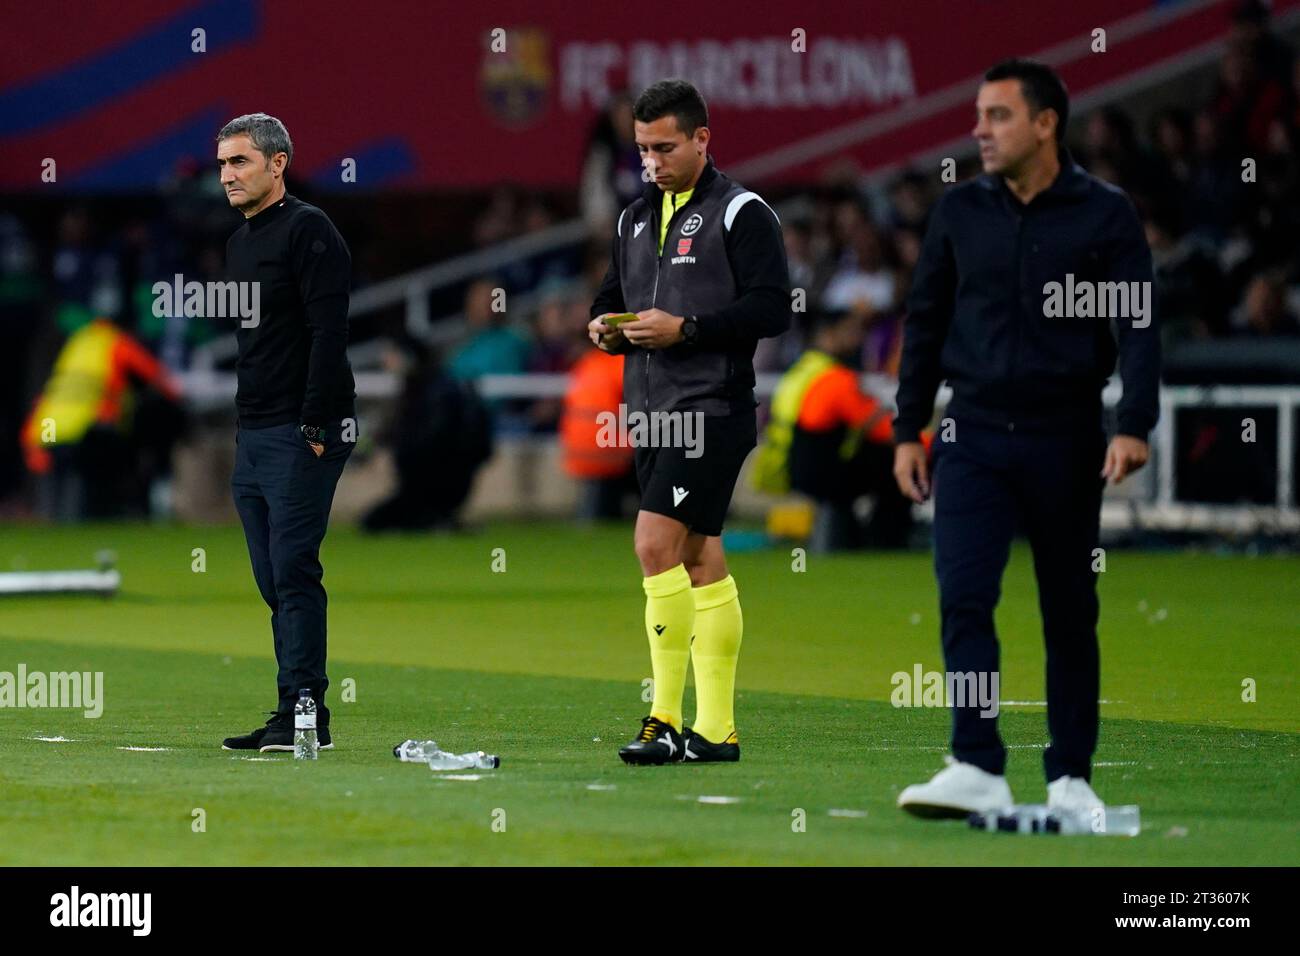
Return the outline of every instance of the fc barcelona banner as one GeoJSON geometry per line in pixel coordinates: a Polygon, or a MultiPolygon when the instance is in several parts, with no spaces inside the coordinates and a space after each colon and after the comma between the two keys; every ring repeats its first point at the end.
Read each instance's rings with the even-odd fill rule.
{"type": "MultiPolygon", "coordinates": [[[[956,152],[967,144],[978,78],[989,65],[1012,54],[1042,59],[1060,70],[1077,107],[1172,75],[1218,56],[1231,24],[1232,0],[933,0],[781,3],[764,0],[659,5],[513,0],[472,3],[437,0],[184,0],[131,3],[6,0],[0,51],[0,189],[12,192],[150,191],[215,158],[214,134],[228,118],[261,110],[282,118],[295,140],[293,173],[320,186],[387,190],[483,187],[502,182],[560,188],[576,185],[593,125],[612,96],[674,75],[695,82],[708,102],[718,164],[748,182],[809,181],[847,159],[868,172],[956,152]]],[[[1300,0],[1274,0],[1274,24],[1285,29],[1300,15],[1300,0]]]]}

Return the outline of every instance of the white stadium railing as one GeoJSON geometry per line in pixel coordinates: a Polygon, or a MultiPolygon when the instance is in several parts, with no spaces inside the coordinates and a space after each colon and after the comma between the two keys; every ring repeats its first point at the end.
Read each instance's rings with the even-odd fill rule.
{"type": "MultiPolygon", "coordinates": [[[[1294,495],[1295,414],[1300,405],[1300,386],[1163,386],[1160,391],[1161,417],[1152,439],[1152,459],[1147,468],[1121,487],[1108,490],[1103,507],[1103,524],[1109,528],[1161,531],[1213,531],[1238,534],[1294,534],[1300,532],[1300,512],[1294,495]],[[1277,410],[1277,500],[1275,504],[1204,504],[1176,499],[1175,413],[1181,408],[1269,407],[1277,410]]],[[[568,378],[562,374],[486,375],[477,381],[481,394],[488,399],[537,399],[563,396],[568,378]]],[[[198,412],[233,411],[235,380],[233,373],[196,369],[181,376],[187,402],[198,412]]],[[[394,399],[400,392],[401,380],[391,372],[356,372],[357,394],[363,402],[386,402],[394,399]]],[[[897,383],[883,375],[863,375],[863,387],[884,401],[892,404],[897,383]]],[[[779,374],[758,374],[755,391],[759,400],[766,400],[774,391],[779,374]]],[[[1103,391],[1103,404],[1113,409],[1121,394],[1120,382],[1113,379],[1103,391]]],[[[951,394],[946,386],[938,393],[936,407],[942,410],[951,394]]],[[[1270,437],[1258,433],[1256,441],[1267,442],[1270,437]]],[[[928,516],[929,505],[920,510],[928,516]]]]}

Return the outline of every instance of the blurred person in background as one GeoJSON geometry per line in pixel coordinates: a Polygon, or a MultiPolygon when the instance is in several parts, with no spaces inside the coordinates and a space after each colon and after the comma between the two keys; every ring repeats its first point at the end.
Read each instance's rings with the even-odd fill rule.
{"type": "Polygon", "coordinates": [[[779,494],[789,490],[801,492],[831,511],[836,532],[827,543],[830,549],[906,548],[912,526],[911,501],[902,495],[893,476],[892,410],[862,389],[856,367],[862,354],[868,321],[860,311],[827,312],[813,315],[812,345],[779,380],[772,399],[770,418],[751,481],[758,490],[779,494]],[[868,520],[860,523],[853,509],[856,501],[871,496],[872,506],[868,520]]]}
{"type": "Polygon", "coordinates": [[[863,218],[852,223],[847,232],[847,246],[833,274],[821,295],[820,306],[826,310],[836,312],[856,307],[863,309],[869,317],[892,311],[897,301],[898,275],[886,260],[886,250],[878,229],[863,218]]]}
{"type": "Polygon", "coordinates": [[[641,161],[634,137],[633,101],[624,90],[613,95],[592,128],[583,165],[579,190],[580,212],[592,235],[603,236],[611,230],[620,211],[637,198],[644,186],[641,161]]]}
{"type": "MultiPolygon", "coordinates": [[[[542,302],[535,319],[533,348],[529,357],[527,369],[531,374],[566,374],[576,362],[590,351],[586,331],[587,309],[583,299],[573,294],[569,283],[554,280],[542,289],[542,302]]],[[[562,397],[543,397],[533,401],[528,414],[533,432],[546,433],[555,432],[561,416],[563,401],[562,397]]]]}
{"type": "Polygon", "coordinates": [[[45,283],[37,265],[37,250],[22,222],[12,215],[0,212],[0,504],[16,492],[22,483],[25,475],[21,442],[22,425],[34,382],[29,384],[30,366],[35,343],[39,335],[45,294],[45,283]]]}
{"type": "Polygon", "coordinates": [[[1153,257],[1155,305],[1161,316],[1162,343],[1172,345],[1179,341],[1206,338],[1223,333],[1225,307],[1224,286],[1217,261],[1195,237],[1180,230],[1178,208],[1158,207],[1151,211],[1144,224],[1146,236],[1153,257]]]}
{"type": "MultiPolygon", "coordinates": [[[[508,312],[494,309],[494,304],[505,301],[500,278],[481,278],[471,283],[466,292],[464,303],[465,337],[452,352],[445,368],[455,378],[464,382],[477,382],[482,376],[520,374],[526,371],[532,344],[524,334],[512,327],[508,312]]],[[[486,400],[493,419],[493,429],[500,433],[525,433],[529,431],[529,401],[521,399],[494,398],[486,400]]]]}
{"type": "MultiPolygon", "coordinates": [[[[180,388],[157,359],[110,319],[98,317],[74,332],[61,349],[48,382],[38,397],[21,433],[28,470],[41,477],[42,509],[48,517],[61,522],[119,517],[133,510],[130,505],[141,500],[140,492],[131,486],[138,476],[135,440],[137,399],[134,385],[149,385],[158,391],[174,411],[180,396],[180,388]]],[[[163,456],[169,473],[170,443],[180,433],[175,416],[151,413],[153,420],[167,426],[150,439],[164,440],[163,456]]]]}
{"type": "Polygon", "coordinates": [[[371,532],[402,530],[457,530],[460,526],[459,514],[470,494],[476,474],[491,457],[493,449],[491,421],[488,410],[471,383],[458,380],[443,370],[436,354],[409,337],[398,346],[389,346],[383,353],[383,369],[403,377],[402,392],[390,424],[380,431],[379,440],[391,446],[397,481],[396,491],[362,518],[362,529],[371,532]]]}
{"type": "Polygon", "coordinates": [[[599,440],[602,430],[600,416],[606,413],[617,414],[623,392],[623,359],[599,350],[586,349],[570,372],[559,428],[564,473],[581,484],[577,516],[583,522],[622,519],[625,514],[625,501],[637,491],[633,465],[633,450],[624,443],[604,444],[599,440]]]}
{"type": "Polygon", "coordinates": [[[507,311],[494,309],[494,304],[499,300],[495,290],[502,288],[499,280],[492,278],[480,278],[471,283],[465,294],[464,311],[466,326],[466,337],[454,350],[447,364],[449,373],[462,380],[473,380],[487,374],[518,374],[526,370],[531,344],[523,335],[510,326],[507,311]]]}
{"type": "Polygon", "coordinates": [[[1231,319],[1231,334],[1242,337],[1295,336],[1300,335],[1300,322],[1293,311],[1288,307],[1285,282],[1279,273],[1271,271],[1254,275],[1247,285],[1243,300],[1233,312],[1231,319]]]}

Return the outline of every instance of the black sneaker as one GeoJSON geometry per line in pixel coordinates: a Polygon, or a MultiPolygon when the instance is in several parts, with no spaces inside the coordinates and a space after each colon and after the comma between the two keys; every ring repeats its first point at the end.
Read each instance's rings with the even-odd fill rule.
{"type": "MultiPolygon", "coordinates": [[[[294,738],[293,715],[289,715],[284,727],[274,727],[268,726],[258,748],[260,752],[294,752],[294,738]]],[[[333,749],[332,739],[328,725],[320,725],[317,729],[318,750],[326,750],[333,749]]]]}
{"type": "Polygon", "coordinates": [[[270,718],[263,727],[259,728],[244,736],[226,738],[221,745],[224,750],[258,750],[261,746],[264,737],[271,728],[283,720],[282,715],[277,712],[269,712],[270,718]]]}
{"type": "Polygon", "coordinates": [[[632,742],[620,749],[619,755],[626,763],[634,765],[659,765],[683,760],[683,737],[669,724],[651,716],[643,717],[641,730],[632,742]]]}
{"type": "Polygon", "coordinates": [[[737,762],[741,759],[737,733],[733,731],[722,743],[712,743],[688,726],[683,728],[684,747],[683,762],[737,762]]]}

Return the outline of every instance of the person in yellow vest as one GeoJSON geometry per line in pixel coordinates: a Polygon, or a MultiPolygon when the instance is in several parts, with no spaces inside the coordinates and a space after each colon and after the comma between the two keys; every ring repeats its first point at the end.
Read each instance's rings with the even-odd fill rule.
{"type": "Polygon", "coordinates": [[[833,512],[841,533],[834,536],[834,547],[902,548],[907,545],[912,526],[911,504],[899,491],[893,477],[892,410],[864,391],[850,362],[861,353],[866,332],[866,318],[860,311],[816,313],[811,346],[779,380],[771,405],[771,415],[751,481],[758,490],[778,494],[799,490],[833,512]],[[853,504],[866,495],[875,499],[869,518],[863,525],[854,517],[853,504]]]}
{"type": "Polygon", "coordinates": [[[149,384],[172,402],[180,398],[180,387],[152,354],[108,318],[96,318],[73,333],[62,347],[45,388],[37,398],[21,434],[25,462],[32,473],[46,478],[45,508],[50,515],[61,520],[108,517],[121,513],[120,479],[131,466],[129,438],[135,409],[134,383],[149,384]]]}

